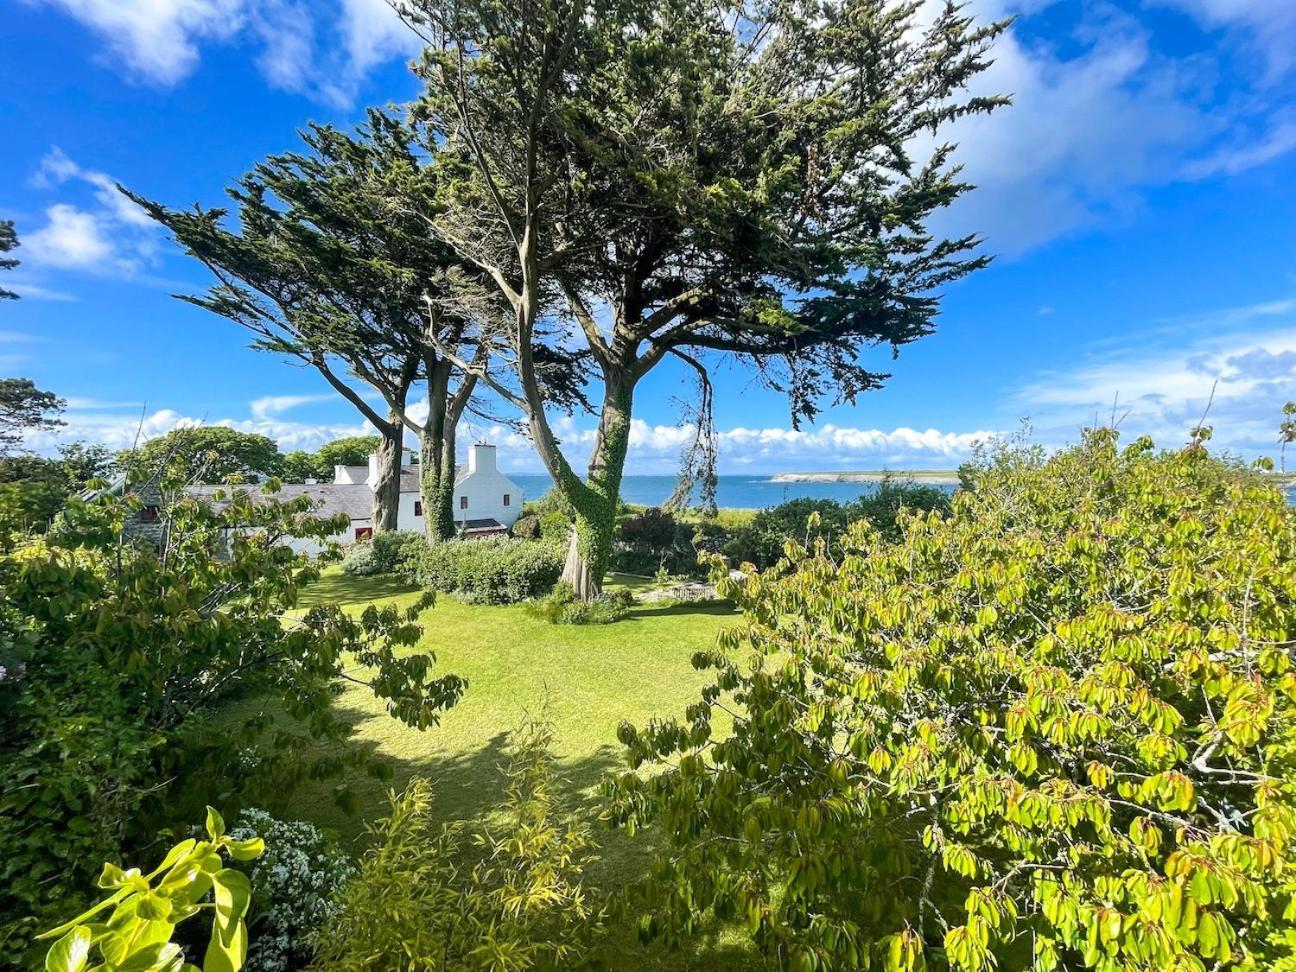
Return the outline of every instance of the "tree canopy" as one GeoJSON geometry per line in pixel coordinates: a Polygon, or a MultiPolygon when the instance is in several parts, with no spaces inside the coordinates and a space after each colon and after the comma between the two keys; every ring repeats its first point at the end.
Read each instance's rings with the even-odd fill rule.
{"type": "Polygon", "coordinates": [[[25,433],[56,428],[64,424],[57,416],[66,403],[53,393],[39,389],[28,378],[0,378],[0,455],[8,454],[20,443],[25,433]]]}
{"type": "Polygon", "coordinates": [[[508,333],[519,392],[491,383],[522,410],[545,466],[578,511],[567,578],[579,592],[596,590],[607,561],[636,383],[669,355],[695,371],[707,392],[706,356],[729,353],[751,363],[766,382],[787,394],[794,419],[813,416],[825,396],[848,403],[886,378],[860,354],[871,345],[897,348],[932,331],[942,286],[985,265],[974,236],[942,238],[926,228],[933,214],[967,190],[939,133],[950,121],[1004,102],[966,93],[1004,23],[978,25],[951,3],[921,23],[919,5],[880,0],[717,6],[697,0],[618,2],[571,0],[419,0],[399,5],[428,45],[420,70],[427,88],[416,112],[441,171],[436,230],[463,258],[481,268],[508,302],[515,320],[508,333]],[[566,320],[594,363],[603,384],[598,438],[584,479],[575,472],[552,431],[535,373],[542,319],[566,320]]]}
{"type": "Polygon", "coordinates": [[[1158,455],[1146,438],[1121,451],[1110,429],[1061,454],[1006,452],[978,472],[976,490],[957,493],[951,514],[901,515],[902,539],[889,543],[861,520],[841,542],[842,554],[792,544],[785,563],[747,581],[721,583],[744,610],[744,623],[694,660],[716,677],[682,717],[620,731],[633,764],[662,771],[626,774],[615,788],[613,817],[635,828],[658,823],[666,845],[649,887],[643,933],[672,937],[696,930],[709,911],[741,921],[763,952],[792,969],[1108,969],[1114,972],[1289,967],[1296,826],[1296,678],[1289,649],[1296,633],[1296,511],[1263,478],[1210,457],[1200,445],[1158,455]]]}
{"type": "MultiPolygon", "coordinates": [[[[16,267],[19,263],[17,259],[3,255],[19,246],[13,222],[9,220],[0,220],[0,270],[10,270],[16,267]]],[[[15,299],[19,296],[12,291],[0,286],[0,300],[7,299],[15,299]]]]}
{"type": "Polygon", "coordinates": [[[219,484],[234,476],[252,482],[280,474],[282,459],[277,444],[266,436],[243,432],[223,426],[201,426],[175,429],[165,435],[149,440],[137,448],[119,454],[118,462],[130,471],[135,480],[160,474],[178,482],[219,484]]]}

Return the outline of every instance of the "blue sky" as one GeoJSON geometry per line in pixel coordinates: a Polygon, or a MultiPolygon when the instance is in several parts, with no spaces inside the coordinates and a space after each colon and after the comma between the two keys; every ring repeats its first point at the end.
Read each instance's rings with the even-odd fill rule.
{"type": "MultiPolygon", "coordinates": [[[[1148,431],[1166,445],[1182,441],[1215,386],[1216,443],[1248,455],[1273,452],[1279,408],[1296,394],[1296,9],[1293,0],[1154,0],[1120,3],[972,0],[981,16],[1019,15],[983,85],[1015,95],[1015,106],[956,131],[967,175],[981,187],[944,218],[950,229],[980,231],[997,258],[991,268],[947,290],[938,333],[903,350],[886,387],[794,434],[783,402],[731,365],[716,371],[722,471],[951,466],[979,439],[1030,419],[1039,441],[1061,444],[1116,404],[1127,436],[1148,431]]],[[[287,450],[364,430],[357,414],[309,371],[247,349],[243,331],[169,296],[204,289],[206,274],[110,189],[112,179],[173,205],[218,204],[224,186],[268,153],[295,146],[295,130],[309,120],[351,124],[365,105],[407,99],[416,88],[405,68],[412,41],[381,0],[0,0],[0,217],[16,221],[23,265],[3,282],[24,297],[0,306],[0,374],[27,375],[70,401],[62,438],[98,439],[118,447],[186,422],[224,423],[274,436],[287,450]]],[[[629,472],[670,472],[685,435],[674,399],[690,389],[681,372],[662,368],[640,386],[629,472]]],[[[477,421],[464,436],[497,439],[508,469],[539,469],[524,440],[477,421]]],[[[576,451],[591,435],[591,418],[562,421],[563,439],[576,451]]],[[[31,445],[48,452],[58,441],[46,436],[31,445]]]]}

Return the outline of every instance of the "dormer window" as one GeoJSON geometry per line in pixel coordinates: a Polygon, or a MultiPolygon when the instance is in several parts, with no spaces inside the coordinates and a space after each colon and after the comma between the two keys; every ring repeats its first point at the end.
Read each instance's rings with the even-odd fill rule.
{"type": "Polygon", "coordinates": [[[155,505],[148,505],[142,507],[139,512],[139,522],[146,523],[155,523],[159,521],[160,517],[159,507],[155,505]]]}

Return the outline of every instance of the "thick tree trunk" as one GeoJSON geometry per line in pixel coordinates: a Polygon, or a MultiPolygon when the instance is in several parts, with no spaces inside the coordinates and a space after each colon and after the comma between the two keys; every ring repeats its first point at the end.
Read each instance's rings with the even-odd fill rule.
{"type": "Polygon", "coordinates": [[[605,367],[605,394],[598,431],[585,483],[558,481],[559,488],[573,504],[576,513],[562,579],[569,583],[580,599],[589,600],[599,594],[611,554],[621,484],[629,441],[633,380],[624,368],[605,367]]]}
{"type": "Polygon", "coordinates": [[[447,401],[450,362],[428,362],[428,397],[429,412],[420,432],[420,483],[425,535],[429,543],[435,544],[454,537],[455,533],[452,508],[453,490],[453,472],[449,492],[444,481],[444,457],[449,432],[448,448],[452,457],[454,448],[453,431],[447,420],[447,401]]]}
{"type": "Polygon", "coordinates": [[[390,421],[379,430],[380,440],[377,452],[377,478],[373,488],[372,525],[375,533],[397,530],[400,490],[400,476],[403,447],[404,426],[399,412],[392,410],[390,421]]]}

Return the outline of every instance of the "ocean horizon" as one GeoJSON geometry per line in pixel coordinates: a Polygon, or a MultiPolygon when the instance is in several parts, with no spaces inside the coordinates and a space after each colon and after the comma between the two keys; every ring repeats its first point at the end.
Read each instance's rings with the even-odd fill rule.
{"type": "MultiPolygon", "coordinates": [[[[853,500],[874,490],[877,484],[866,482],[772,482],[772,474],[755,475],[720,475],[717,484],[717,505],[722,508],[759,509],[776,505],[797,498],[829,499],[841,502],[853,500]]],[[[657,506],[665,502],[675,490],[677,478],[669,475],[625,475],[622,482],[622,498],[626,503],[657,506]]],[[[552,487],[552,478],[544,474],[505,473],[523,489],[524,501],[537,500],[552,487]]],[[[948,491],[953,492],[954,486],[940,486],[948,491]]]]}

